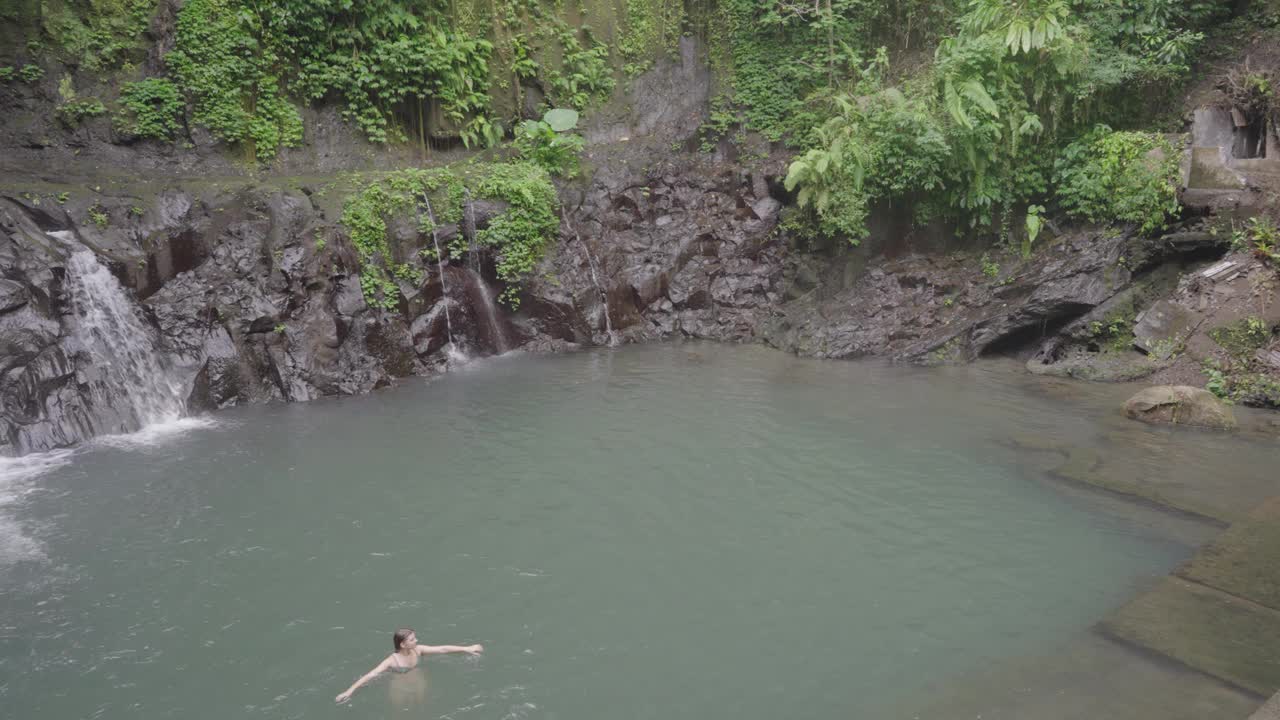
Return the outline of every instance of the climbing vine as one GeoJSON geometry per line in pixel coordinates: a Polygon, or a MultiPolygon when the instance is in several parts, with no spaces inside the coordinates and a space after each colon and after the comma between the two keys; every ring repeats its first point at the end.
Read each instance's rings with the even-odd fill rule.
{"type": "Polygon", "coordinates": [[[246,0],[187,0],[177,18],[175,49],[166,56],[166,63],[192,101],[194,121],[209,128],[223,140],[243,146],[250,157],[267,162],[283,147],[297,146],[301,143],[303,127],[298,109],[285,97],[282,75],[285,71],[285,58],[279,53],[287,33],[284,16],[272,2],[250,3],[246,0]]]}

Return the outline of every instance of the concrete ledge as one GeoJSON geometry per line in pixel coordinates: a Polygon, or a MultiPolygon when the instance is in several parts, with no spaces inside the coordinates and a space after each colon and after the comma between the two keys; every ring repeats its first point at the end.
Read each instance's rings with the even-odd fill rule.
{"type": "Polygon", "coordinates": [[[1280,688],[1280,617],[1279,612],[1217,590],[1170,576],[1154,589],[1126,605],[1102,623],[1102,630],[1115,637],[1172,658],[1190,667],[1263,697],[1269,696],[1280,688]]]}
{"type": "Polygon", "coordinates": [[[1280,720],[1280,693],[1277,693],[1270,701],[1260,708],[1252,715],[1250,716],[1249,720],[1280,720]]]}
{"type": "MultiPolygon", "coordinates": [[[[1265,503],[1249,514],[1247,518],[1234,524],[1175,573],[1181,577],[1228,592],[1280,612],[1280,537],[1280,496],[1265,503]]],[[[1280,647],[1275,651],[1280,655],[1280,647]]]]}

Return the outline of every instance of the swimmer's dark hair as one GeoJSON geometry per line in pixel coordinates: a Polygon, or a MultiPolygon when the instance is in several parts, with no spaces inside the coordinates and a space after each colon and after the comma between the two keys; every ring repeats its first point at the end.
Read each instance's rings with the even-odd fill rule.
{"type": "Polygon", "coordinates": [[[412,634],[414,634],[414,630],[407,628],[399,628],[393,635],[393,646],[395,651],[399,651],[404,640],[412,634]]]}

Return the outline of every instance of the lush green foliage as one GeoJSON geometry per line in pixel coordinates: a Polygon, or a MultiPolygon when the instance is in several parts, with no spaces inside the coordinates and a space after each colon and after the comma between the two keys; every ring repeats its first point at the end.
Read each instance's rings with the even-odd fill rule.
{"type": "Polygon", "coordinates": [[[514,102],[508,112],[519,113],[523,104],[525,83],[541,86],[546,95],[546,101],[554,106],[582,109],[592,102],[605,99],[613,90],[615,83],[610,62],[612,49],[596,37],[591,26],[584,22],[573,25],[566,21],[558,5],[534,0],[494,0],[489,4],[491,17],[476,20],[478,29],[492,28],[494,51],[491,72],[492,89],[495,93],[507,88],[514,90],[514,102]]]}
{"type": "Polygon", "coordinates": [[[1208,334],[1225,352],[1227,356],[1225,364],[1210,360],[1203,369],[1208,378],[1206,388],[1225,400],[1260,406],[1280,407],[1280,383],[1272,377],[1265,366],[1256,359],[1255,354],[1258,350],[1270,346],[1275,340],[1278,327],[1260,317],[1252,316],[1213,329],[1208,334]]]}
{"type": "Polygon", "coordinates": [[[814,208],[821,232],[842,235],[857,243],[865,234],[869,203],[876,199],[902,198],[941,189],[951,151],[935,114],[922,96],[908,97],[898,90],[879,88],[879,79],[872,70],[860,85],[861,94],[856,98],[838,94],[833,101],[837,113],[815,132],[815,146],[792,163],[785,181],[788,190],[799,188],[797,200],[801,208],[814,208]]]}
{"type": "MultiPolygon", "coordinates": [[[[178,5],[172,48],[164,57],[169,77],[182,103],[190,105],[190,120],[260,161],[270,161],[281,148],[301,144],[303,128],[297,104],[334,103],[373,142],[415,141],[428,153],[431,138],[458,138],[466,147],[486,147],[497,143],[526,110],[525,91],[536,86],[549,106],[582,109],[612,94],[620,60],[618,48],[598,39],[584,19],[589,15],[610,20],[611,6],[565,8],[562,3],[533,0],[188,0],[178,5]],[[502,97],[505,88],[514,89],[514,98],[502,97]]],[[[38,3],[44,33],[31,46],[52,49],[64,63],[90,71],[119,70],[134,74],[158,0],[48,0],[38,3]]],[[[672,48],[681,31],[684,5],[676,0],[635,0],[625,6],[633,26],[624,31],[628,62],[638,67],[662,45],[672,48]]],[[[177,126],[170,89],[159,84],[125,88],[117,121],[120,130],[144,137],[172,138],[177,126]]],[[[16,78],[33,84],[42,78],[40,66],[0,69],[0,81],[16,78]]]]}
{"type": "MultiPolygon", "coordinates": [[[[1160,229],[1174,210],[1174,150],[1158,137],[1129,133],[1081,136],[1110,111],[1120,114],[1145,85],[1164,82],[1185,72],[1204,26],[1226,7],[1226,2],[1153,0],[970,0],[958,17],[955,34],[940,40],[931,69],[913,73],[913,81],[888,89],[883,54],[867,66],[857,60],[871,32],[862,30],[860,44],[847,43],[841,52],[834,43],[802,65],[790,65],[794,78],[777,83],[786,66],[787,42],[764,42],[764,31],[733,26],[751,53],[735,48],[735,86],[739,101],[761,104],[743,110],[748,123],[778,136],[786,133],[805,150],[790,167],[787,184],[798,191],[799,204],[812,210],[816,230],[857,240],[866,232],[864,219],[870,204],[902,198],[912,202],[919,218],[939,217],[1009,236],[1021,233],[1024,252],[1040,229],[1041,205],[1055,181],[1062,186],[1057,195],[1067,210],[1086,217],[1137,223],[1145,233],[1160,229]],[[773,69],[768,72],[742,63],[747,54],[773,69]],[[1033,208],[1021,230],[1011,220],[1033,208]],[[811,88],[805,98],[778,88],[811,88]],[[1164,160],[1146,154],[1159,148],[1164,160]]],[[[793,27],[800,11],[780,3],[767,5],[779,16],[765,14],[764,26],[793,27]]],[[[833,4],[830,22],[856,32],[855,19],[833,4]]],[[[868,1],[870,18],[881,16],[892,3],[868,1]]],[[[814,8],[804,30],[828,17],[814,8]]],[[[944,3],[933,12],[948,14],[944,3]]]]}
{"type": "Polygon", "coordinates": [[[32,84],[39,82],[44,77],[44,70],[39,66],[31,64],[26,64],[17,73],[18,77],[25,83],[32,84]]]}
{"type": "MultiPolygon", "coordinates": [[[[399,254],[409,260],[396,262],[387,237],[387,219],[397,213],[416,212],[423,236],[430,234],[432,214],[437,223],[455,223],[462,220],[465,199],[469,193],[473,198],[501,200],[509,204],[509,209],[491,221],[489,226],[477,234],[477,242],[496,249],[498,255],[497,276],[508,284],[502,299],[513,307],[518,305],[519,283],[541,259],[548,242],[555,238],[558,229],[556,192],[545,169],[528,162],[472,166],[465,175],[446,168],[401,170],[369,185],[348,199],[340,222],[346,227],[360,259],[362,288],[367,304],[389,310],[397,307],[400,295],[396,279],[416,284],[422,282],[424,269],[414,263],[423,258],[435,263],[434,247],[399,249],[399,254]]],[[[469,249],[459,244],[448,250],[457,257],[469,249]]]]}
{"type": "Polygon", "coordinates": [[[279,8],[268,2],[251,3],[246,0],[187,0],[178,16],[176,30],[176,48],[166,56],[166,62],[193,103],[193,119],[228,142],[240,144],[260,161],[271,160],[281,147],[296,146],[302,141],[302,121],[297,109],[284,96],[281,77],[284,60],[279,53],[285,32],[279,8]]]}
{"type": "Polygon", "coordinates": [[[1234,232],[1232,240],[1233,249],[1249,251],[1261,260],[1269,263],[1276,267],[1280,267],[1280,230],[1271,218],[1264,216],[1255,216],[1249,220],[1243,229],[1239,229],[1234,232]]]}
{"type": "Polygon", "coordinates": [[[490,41],[453,30],[447,15],[449,4],[428,0],[318,0],[272,0],[281,26],[280,54],[297,66],[297,87],[303,96],[314,101],[332,93],[344,99],[344,114],[357,123],[372,141],[403,139],[391,119],[397,107],[404,105],[415,121],[420,137],[424,136],[430,110],[439,111],[442,120],[454,124],[467,144],[491,144],[501,132],[483,115],[488,105],[488,60],[492,47],[490,41]]]}
{"type": "Polygon", "coordinates": [[[571,133],[558,133],[545,121],[528,120],[517,126],[514,143],[518,153],[524,159],[541,167],[551,174],[571,178],[577,175],[579,167],[578,155],[585,145],[582,137],[571,133]]]}
{"type": "Polygon", "coordinates": [[[180,128],[183,103],[179,91],[173,83],[163,78],[149,78],[142,81],[127,83],[123,86],[119,100],[123,110],[116,115],[116,123],[123,131],[140,138],[171,139],[180,128]]]}
{"type": "Polygon", "coordinates": [[[531,271],[542,256],[547,242],[556,236],[558,224],[556,213],[558,201],[555,189],[544,169],[531,163],[514,163],[493,166],[490,172],[482,178],[477,188],[479,196],[506,200],[511,206],[509,210],[491,221],[489,226],[476,235],[483,244],[499,248],[499,260],[496,270],[499,278],[509,284],[501,299],[512,307],[519,307],[518,282],[531,271]]]}
{"type": "Polygon", "coordinates": [[[633,77],[647,70],[652,64],[654,56],[661,50],[673,51],[679,38],[684,18],[684,3],[679,0],[625,0],[625,30],[619,41],[619,51],[625,62],[623,69],[626,74],[633,77]]]}
{"type": "Polygon", "coordinates": [[[1268,345],[1271,341],[1274,329],[1260,317],[1253,316],[1242,319],[1236,322],[1221,326],[1210,331],[1209,336],[1230,354],[1241,359],[1247,359],[1255,351],[1268,345]]]}
{"type": "Polygon", "coordinates": [[[302,125],[286,94],[312,102],[335,98],[343,104],[343,114],[375,142],[415,140],[426,150],[429,133],[455,134],[468,147],[492,145],[502,138],[503,126],[490,110],[493,85],[513,84],[519,97],[520,79],[541,76],[550,103],[580,109],[608,95],[614,87],[609,47],[593,37],[589,27],[575,28],[534,0],[505,0],[491,4],[498,21],[489,29],[495,40],[467,32],[468,23],[456,22],[457,7],[442,0],[375,0],[357,3],[345,0],[189,0],[179,15],[176,49],[166,58],[182,90],[194,101],[193,119],[229,141],[252,145],[261,159],[269,159],[280,147],[299,143],[302,125]],[[540,47],[549,41],[557,50],[554,64],[537,62],[540,47]],[[491,75],[496,40],[499,60],[507,64],[513,77],[491,75]],[[537,28],[533,36],[515,30],[531,26],[537,28]]]}
{"type": "Polygon", "coordinates": [[[106,114],[107,110],[105,106],[99,99],[81,99],[77,98],[68,101],[58,106],[56,111],[61,121],[70,127],[74,127],[80,124],[85,118],[98,117],[106,114]]]}
{"type": "Polygon", "coordinates": [[[1115,132],[1104,126],[1099,127],[1067,146],[1059,157],[1055,169],[1058,201],[1071,214],[1095,222],[1132,222],[1147,234],[1161,230],[1179,210],[1176,188],[1179,171],[1179,148],[1160,135],[1137,132],[1115,132]]]}
{"type": "Polygon", "coordinates": [[[594,100],[603,100],[614,89],[614,82],[608,63],[609,51],[607,45],[595,39],[591,34],[589,28],[585,29],[588,47],[583,47],[578,40],[578,33],[565,24],[556,25],[556,35],[563,49],[562,62],[563,70],[546,69],[546,73],[549,99],[554,103],[582,110],[594,100]]]}
{"type": "Polygon", "coordinates": [[[947,27],[958,0],[819,0],[811,3],[792,0],[722,0],[720,16],[712,19],[712,42],[723,69],[731,73],[733,96],[746,126],[776,140],[787,136],[802,145],[808,145],[809,133],[827,117],[826,98],[857,81],[862,63],[882,44],[905,48],[931,40],[936,31],[947,27]]]}
{"type": "Polygon", "coordinates": [[[158,4],[156,0],[87,0],[81,3],[68,2],[41,2],[41,14],[44,30],[57,46],[70,55],[70,61],[89,71],[112,70],[124,67],[142,53],[143,35],[158,4]]]}

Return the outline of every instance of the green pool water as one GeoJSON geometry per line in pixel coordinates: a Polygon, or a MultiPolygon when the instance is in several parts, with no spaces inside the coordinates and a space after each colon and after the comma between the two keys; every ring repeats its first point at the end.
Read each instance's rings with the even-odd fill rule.
{"type": "MultiPolygon", "coordinates": [[[[604,718],[870,718],[979,663],[1004,662],[1072,639],[1193,552],[1185,540],[1060,489],[1006,441],[1016,433],[1091,440],[1099,425],[1091,398],[1066,403],[1009,378],[1005,369],[930,370],[803,360],[759,348],[668,344],[549,357],[511,356],[476,362],[435,381],[411,381],[372,396],[231,410],[163,432],[100,441],[74,452],[7,462],[0,486],[0,705],[10,718],[451,718],[593,720],[604,718]],[[391,649],[390,634],[409,625],[425,643],[484,643],[482,657],[442,656],[410,674],[378,680],[341,707],[332,698],[391,649]]],[[[1153,471],[1180,463],[1169,435],[1154,430],[1143,436],[1153,471]]],[[[1219,451],[1215,435],[1193,435],[1191,441],[1219,451]]]]}

